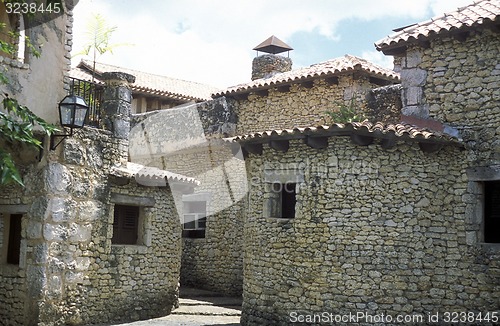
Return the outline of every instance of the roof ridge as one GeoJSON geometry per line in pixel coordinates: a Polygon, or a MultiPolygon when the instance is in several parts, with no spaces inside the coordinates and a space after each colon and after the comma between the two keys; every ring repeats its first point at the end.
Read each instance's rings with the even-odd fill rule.
{"type": "MultiPolygon", "coordinates": [[[[174,80],[187,82],[189,83],[193,83],[205,86],[213,87],[214,89],[218,89],[218,87],[203,83],[195,81],[192,81],[180,78],[148,72],[130,68],[99,62],[96,61],[96,65],[97,64],[104,66],[112,67],[121,69],[122,70],[126,70],[134,72],[137,72],[144,75],[144,74],[152,76],[158,76],[156,77],[166,78],[174,80]]],[[[92,65],[93,61],[84,59],[82,59],[81,62],[85,61],[90,62],[89,68],[93,69],[92,68],[92,65]]]]}
{"type": "Polygon", "coordinates": [[[354,55],[346,54],[346,55],[289,71],[273,75],[273,77],[256,79],[246,83],[242,83],[229,87],[212,95],[219,96],[246,93],[258,89],[265,89],[280,85],[296,83],[301,81],[327,77],[328,76],[336,76],[343,73],[351,71],[362,71],[370,76],[375,76],[393,82],[399,81],[399,74],[392,69],[383,67],[368,60],[354,55]]]}
{"type": "Polygon", "coordinates": [[[407,43],[412,42],[418,39],[431,37],[433,35],[449,32],[453,30],[481,25],[485,24],[489,21],[497,21],[500,13],[500,0],[479,0],[464,6],[458,7],[453,10],[433,17],[419,23],[410,25],[394,33],[383,38],[375,43],[377,50],[384,50],[384,52],[390,52],[391,49],[402,46],[407,43]]]}
{"type": "Polygon", "coordinates": [[[95,74],[93,72],[93,61],[82,59],[78,65],[69,72],[75,72],[74,76],[79,79],[90,79],[91,75],[95,75],[97,80],[101,81],[101,73],[108,71],[116,71],[135,75],[136,81],[130,86],[135,90],[152,94],[159,92],[164,96],[171,97],[182,98],[186,100],[208,100],[212,98],[212,94],[221,90],[219,87],[192,81],[136,70],[105,63],[95,62],[95,74]],[[75,73],[78,71],[82,73],[75,73]]]}

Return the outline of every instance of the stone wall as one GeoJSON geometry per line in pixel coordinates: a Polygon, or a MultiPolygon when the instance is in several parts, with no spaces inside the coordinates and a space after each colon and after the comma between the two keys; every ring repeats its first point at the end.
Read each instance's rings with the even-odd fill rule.
{"type": "MultiPolygon", "coordinates": [[[[234,135],[236,119],[233,108],[234,100],[219,98],[212,101],[180,107],[165,111],[133,116],[131,136],[131,160],[195,178],[200,184],[191,195],[200,195],[207,199],[207,220],[204,238],[182,238],[183,248],[180,280],[182,285],[187,285],[219,292],[228,295],[241,295],[243,281],[242,270],[244,198],[246,194],[246,183],[245,162],[240,158],[235,158],[231,147],[217,138],[234,135]]],[[[183,206],[182,201],[177,203],[177,218],[182,220],[183,206]]]]}
{"type": "MultiPolygon", "coordinates": [[[[500,98],[498,90],[500,86],[500,69],[497,56],[500,40],[499,34],[486,27],[478,31],[471,31],[459,37],[444,37],[431,40],[428,48],[423,49],[416,46],[410,47],[404,55],[395,59],[400,63],[403,89],[403,113],[416,115],[444,123],[444,130],[461,137],[466,145],[467,151],[466,161],[469,180],[464,200],[467,204],[467,225],[466,232],[469,244],[482,247],[484,227],[483,213],[485,181],[500,180],[499,173],[472,173],[477,170],[495,171],[500,162],[500,98]]],[[[500,251],[498,246],[488,244],[493,250],[500,251]]]]}
{"type": "Polygon", "coordinates": [[[175,217],[175,207],[173,195],[168,188],[145,187],[139,186],[132,180],[122,181],[115,185],[109,181],[111,169],[119,160],[126,145],[123,141],[112,137],[110,132],[90,128],[66,141],[62,146],[61,159],[40,167],[32,167],[24,178],[30,181],[17,202],[28,207],[23,223],[21,258],[20,266],[2,266],[0,294],[2,319],[17,324],[45,323],[50,325],[104,323],[150,318],[168,314],[177,303],[181,248],[179,220],[175,217]],[[144,232],[149,240],[142,246],[111,246],[113,214],[113,205],[110,198],[112,193],[125,194],[135,197],[153,197],[156,205],[144,208],[144,232]]]}
{"type": "Polygon", "coordinates": [[[49,281],[44,287],[44,294],[41,299],[40,323],[62,324],[67,323],[80,324],[88,321],[82,313],[92,306],[87,297],[90,289],[88,285],[90,268],[94,251],[105,251],[94,235],[100,224],[107,221],[106,206],[109,191],[108,176],[116,158],[120,156],[122,142],[111,137],[110,132],[89,128],[81,134],[65,141],[60,153],[62,160],[50,162],[46,173],[47,195],[32,205],[42,221],[42,230],[38,242],[45,247],[44,260],[37,263],[41,274],[49,281]]]}
{"type": "Polygon", "coordinates": [[[370,90],[380,86],[370,83],[368,76],[355,76],[351,75],[340,75],[338,84],[331,85],[323,79],[315,80],[312,89],[298,84],[292,84],[289,91],[281,92],[274,88],[269,90],[268,95],[263,96],[251,93],[247,100],[239,101],[235,109],[238,119],[237,134],[241,134],[278,129],[288,129],[296,127],[310,127],[332,122],[325,111],[337,111],[341,105],[350,105],[351,99],[355,98],[354,105],[359,113],[363,113],[370,119],[370,111],[367,107],[366,96],[370,90]]]}
{"type": "Polygon", "coordinates": [[[240,201],[232,206],[216,214],[210,215],[208,218],[205,238],[199,239],[195,239],[183,238],[183,244],[180,284],[213,291],[230,296],[241,296],[243,285],[243,227],[244,203],[240,201]]]}
{"type": "Polygon", "coordinates": [[[483,165],[500,163],[500,143],[499,139],[500,131],[500,98],[498,90],[500,86],[500,67],[498,63],[498,49],[500,45],[500,38],[498,33],[485,28],[482,32],[472,32],[463,42],[453,38],[438,39],[431,41],[431,47],[427,49],[412,47],[402,59],[402,68],[401,73],[403,86],[407,95],[403,98],[405,110],[410,112],[417,110],[421,116],[439,120],[456,128],[462,133],[462,137],[470,144],[474,154],[470,158],[472,164],[483,165]],[[416,86],[409,85],[404,79],[412,81],[416,86]]]}
{"type": "Polygon", "coordinates": [[[0,319],[5,326],[23,325],[26,321],[24,313],[25,309],[25,304],[27,292],[26,285],[26,277],[15,268],[10,268],[6,266],[1,266],[0,287],[0,301],[4,303],[0,312],[0,319]]]}
{"type": "Polygon", "coordinates": [[[398,85],[391,85],[377,88],[370,91],[367,100],[368,101],[369,115],[373,119],[370,121],[389,123],[399,123],[401,119],[401,111],[402,107],[401,98],[401,93],[402,87],[399,83],[398,85]]]}
{"type": "Polygon", "coordinates": [[[118,194],[128,196],[133,199],[150,198],[154,200],[154,206],[142,207],[143,220],[139,227],[142,243],[138,245],[111,245],[113,214],[113,205],[111,197],[102,207],[95,207],[99,215],[92,225],[92,232],[88,258],[89,265],[84,277],[85,298],[82,302],[82,310],[81,317],[84,324],[121,322],[165,316],[177,305],[181,242],[180,241],[180,224],[175,214],[174,200],[169,188],[143,187],[130,180],[127,185],[111,185],[108,193],[113,195],[118,194]]]}
{"type": "MultiPolygon", "coordinates": [[[[223,294],[237,296],[242,294],[243,274],[243,222],[246,188],[245,161],[234,157],[229,147],[220,142],[212,142],[201,147],[172,154],[167,154],[163,158],[150,161],[150,165],[159,166],[169,171],[193,177],[201,183],[190,196],[201,195],[207,200],[207,220],[204,238],[182,238],[183,243],[180,284],[215,291],[223,294]]],[[[183,210],[183,202],[177,202],[177,218],[182,220],[183,210]]]]}
{"type": "Polygon", "coordinates": [[[46,23],[26,29],[26,34],[34,45],[36,49],[40,51],[40,57],[36,57],[31,50],[27,51],[24,62],[0,57],[0,66],[7,69],[3,72],[9,80],[9,85],[1,85],[2,94],[6,93],[18,100],[20,104],[28,106],[33,112],[51,123],[57,123],[59,119],[56,105],[64,98],[69,87],[63,73],[70,70],[71,58],[70,54],[72,43],[72,8],[68,8],[70,1],[66,1],[62,4],[66,7],[64,14],[46,23]]]}
{"type": "MultiPolygon", "coordinates": [[[[426,319],[429,313],[452,311],[493,311],[498,310],[500,257],[498,252],[490,252],[469,242],[466,236],[469,221],[466,212],[467,203],[462,199],[467,195],[466,153],[454,147],[446,147],[434,154],[424,154],[415,143],[400,143],[391,150],[383,150],[377,145],[362,147],[351,144],[348,138],[330,138],[330,145],[324,150],[311,149],[300,140],[290,141],[290,151],[283,153],[275,151],[264,145],[263,156],[250,155],[247,165],[250,180],[249,207],[245,224],[244,289],[242,325],[289,325],[292,311],[302,314],[332,313],[336,315],[363,313],[374,315],[422,315],[426,319]],[[272,189],[265,181],[265,175],[272,171],[277,175],[299,174],[303,182],[298,183],[296,218],[289,220],[263,217],[263,211],[272,189]]],[[[359,324],[372,324],[361,320],[359,324]]]]}
{"type": "MultiPolygon", "coordinates": [[[[46,284],[58,286],[59,279],[46,278],[42,265],[47,263],[47,246],[42,241],[44,215],[42,199],[49,189],[50,172],[55,165],[47,163],[47,150],[41,158],[38,150],[21,153],[26,150],[21,146],[9,147],[2,143],[2,147],[12,150],[26,185],[24,189],[17,186],[0,186],[0,234],[4,234],[4,226],[11,213],[23,213],[20,265],[6,265],[6,248],[0,247],[0,318],[2,325],[29,325],[37,323],[46,306],[40,302],[46,284]]],[[[72,8],[66,7],[64,14],[46,23],[26,29],[26,35],[41,53],[39,58],[35,57],[31,51],[26,52],[24,62],[0,57],[0,64],[5,71],[1,72],[9,79],[9,84],[1,87],[2,93],[17,99],[21,105],[25,105],[36,114],[52,123],[58,123],[57,103],[66,95],[67,84],[63,76],[70,66],[70,53],[72,42],[72,8]]],[[[67,6],[68,2],[62,4],[67,6]]]]}
{"type": "MultiPolygon", "coordinates": [[[[26,281],[26,271],[25,266],[20,267],[15,265],[10,265],[6,264],[5,254],[8,241],[8,234],[5,233],[7,221],[10,215],[11,214],[4,212],[0,213],[0,304],[0,320],[2,321],[2,325],[20,325],[24,323],[25,319],[25,305],[27,292],[26,281]]],[[[26,261],[24,257],[22,261],[26,261]]]]}

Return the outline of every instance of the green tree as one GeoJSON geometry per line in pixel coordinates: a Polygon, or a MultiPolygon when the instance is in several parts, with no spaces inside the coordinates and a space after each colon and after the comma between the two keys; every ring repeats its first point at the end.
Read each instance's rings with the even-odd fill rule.
{"type": "MultiPolygon", "coordinates": [[[[8,94],[2,94],[2,105],[0,108],[0,143],[14,146],[20,144],[41,148],[43,143],[35,137],[35,129],[38,128],[44,133],[48,135],[57,130],[55,126],[46,122],[46,121],[35,114],[27,107],[22,105],[14,98],[9,97],[8,94]]],[[[24,186],[19,170],[10,152],[2,146],[0,149],[0,185],[4,185],[14,183],[24,186]]],[[[14,54],[17,48],[10,42],[0,40],[0,52],[6,53],[10,56],[14,54]]],[[[8,79],[4,71],[0,71],[0,84],[8,84],[8,79]]],[[[29,47],[35,56],[39,57],[40,53],[34,49],[27,38],[28,49],[29,47]]],[[[8,31],[8,33],[14,40],[20,34],[8,31]]],[[[0,25],[0,32],[4,32],[5,26],[0,25]]]]}
{"type": "Polygon", "coordinates": [[[117,27],[108,25],[108,24],[103,16],[99,14],[95,14],[88,22],[84,34],[85,41],[83,50],[75,54],[74,56],[82,55],[89,56],[92,54],[93,66],[93,77],[94,79],[95,68],[97,57],[98,55],[102,55],[108,52],[112,53],[115,48],[120,46],[129,45],[122,43],[110,44],[112,34],[116,31],[117,27]]]}

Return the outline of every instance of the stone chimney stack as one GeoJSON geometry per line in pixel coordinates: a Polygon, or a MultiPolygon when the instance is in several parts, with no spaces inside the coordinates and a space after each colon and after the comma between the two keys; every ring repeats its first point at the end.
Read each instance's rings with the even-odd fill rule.
{"type": "Polygon", "coordinates": [[[289,57],[285,57],[277,54],[287,51],[288,52],[294,49],[273,35],[254,48],[254,50],[263,52],[268,53],[254,58],[252,65],[252,80],[271,77],[278,73],[286,72],[292,70],[292,61],[289,57]]]}

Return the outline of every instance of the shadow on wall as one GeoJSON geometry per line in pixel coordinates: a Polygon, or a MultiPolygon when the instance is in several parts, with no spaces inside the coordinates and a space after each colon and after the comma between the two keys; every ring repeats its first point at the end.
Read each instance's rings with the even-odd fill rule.
{"type": "MultiPolygon", "coordinates": [[[[158,111],[150,115],[132,127],[130,134],[130,142],[129,153],[131,162],[143,164],[194,178],[200,181],[204,190],[209,193],[212,201],[210,214],[215,214],[227,208],[232,206],[244,197],[248,190],[246,179],[240,176],[246,176],[246,169],[241,148],[236,144],[228,143],[219,138],[210,138],[205,134],[202,121],[196,104],[171,109],[158,111]]],[[[176,207],[179,217],[183,214],[183,204],[176,201],[176,207]]]]}

